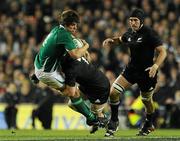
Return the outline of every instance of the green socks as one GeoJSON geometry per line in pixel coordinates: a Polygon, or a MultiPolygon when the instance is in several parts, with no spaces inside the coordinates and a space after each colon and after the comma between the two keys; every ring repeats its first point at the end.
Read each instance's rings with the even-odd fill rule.
{"type": "Polygon", "coordinates": [[[85,103],[81,97],[77,97],[79,98],[71,98],[72,105],[76,108],[78,112],[84,115],[87,119],[87,120],[91,120],[91,121],[96,119],[96,116],[91,112],[89,108],[85,103]]]}

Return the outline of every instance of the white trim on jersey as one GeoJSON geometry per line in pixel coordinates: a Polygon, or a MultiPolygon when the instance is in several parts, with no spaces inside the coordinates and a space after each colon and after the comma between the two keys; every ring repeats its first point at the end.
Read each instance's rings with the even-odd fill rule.
{"type": "Polygon", "coordinates": [[[42,67],[42,71],[46,70],[45,69],[46,62],[48,61],[49,57],[45,59],[47,60],[44,61],[44,63],[42,67]]]}

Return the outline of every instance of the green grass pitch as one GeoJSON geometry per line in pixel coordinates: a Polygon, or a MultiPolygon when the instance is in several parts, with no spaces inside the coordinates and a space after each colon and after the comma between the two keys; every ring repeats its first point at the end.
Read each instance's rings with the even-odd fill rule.
{"type": "Polygon", "coordinates": [[[138,130],[131,129],[126,130],[120,130],[116,133],[114,138],[110,138],[104,137],[105,130],[100,130],[94,134],[90,135],[88,130],[0,130],[0,141],[18,141],[47,141],[72,140],[78,141],[79,140],[90,140],[88,141],[97,140],[110,140],[129,141],[172,141],[177,140],[175,141],[180,141],[180,130],[157,130],[151,134],[145,137],[139,137],[135,136],[138,130]]]}

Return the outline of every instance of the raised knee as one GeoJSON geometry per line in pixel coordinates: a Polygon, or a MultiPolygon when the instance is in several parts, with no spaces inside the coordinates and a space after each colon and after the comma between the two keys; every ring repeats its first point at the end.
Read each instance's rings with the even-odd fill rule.
{"type": "Polygon", "coordinates": [[[124,87],[123,87],[119,84],[115,82],[114,82],[111,88],[110,97],[111,101],[119,101],[120,97],[120,96],[124,91],[124,87]]]}

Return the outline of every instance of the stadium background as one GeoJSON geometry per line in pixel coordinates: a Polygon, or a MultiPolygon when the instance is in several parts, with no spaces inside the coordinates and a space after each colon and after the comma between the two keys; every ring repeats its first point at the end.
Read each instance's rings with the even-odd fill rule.
{"type": "MultiPolygon", "coordinates": [[[[68,102],[66,98],[57,95],[57,93],[42,85],[38,86],[32,85],[29,79],[29,74],[33,74],[33,62],[35,54],[37,53],[43,39],[55,25],[58,25],[58,19],[59,15],[62,11],[70,8],[78,11],[81,16],[81,24],[79,27],[79,37],[85,39],[90,45],[89,51],[93,61],[93,64],[103,71],[112,83],[118,75],[123,69],[127,63],[129,58],[127,53],[127,49],[123,46],[111,48],[102,48],[102,42],[105,38],[122,35],[127,30],[127,20],[129,13],[135,6],[143,9],[146,13],[145,24],[151,26],[156,30],[163,40],[168,53],[165,63],[161,67],[159,72],[157,89],[154,98],[156,102],[157,111],[156,118],[156,126],[160,128],[180,128],[180,16],[180,0],[125,0],[65,0],[61,1],[57,0],[5,0],[0,2],[0,102],[4,104],[0,108],[0,121],[5,124],[1,128],[8,128],[4,120],[4,110],[7,105],[17,104],[18,109],[17,114],[17,124],[18,128],[31,128],[32,126],[25,127],[27,121],[31,116],[31,111],[40,103],[41,99],[49,94],[53,97],[53,102],[60,104],[58,108],[53,107],[53,112],[62,117],[69,118],[68,123],[71,123],[71,118],[81,118],[80,116],[61,104],[68,102]],[[23,115],[29,115],[26,120],[23,119],[23,115]],[[21,106],[26,112],[30,111],[27,114],[22,111],[21,106]]],[[[138,95],[139,89],[135,86],[125,92],[120,108],[120,121],[122,128],[126,128],[139,126],[141,119],[143,106],[139,101],[138,95]]],[[[52,125],[52,129],[56,129],[57,126],[52,125]]],[[[79,129],[87,127],[84,125],[79,127],[79,129]]],[[[66,127],[59,126],[60,129],[66,129],[66,127]]],[[[40,123],[37,123],[38,129],[40,123]]],[[[54,121],[56,117],[53,115],[54,121]]]]}

